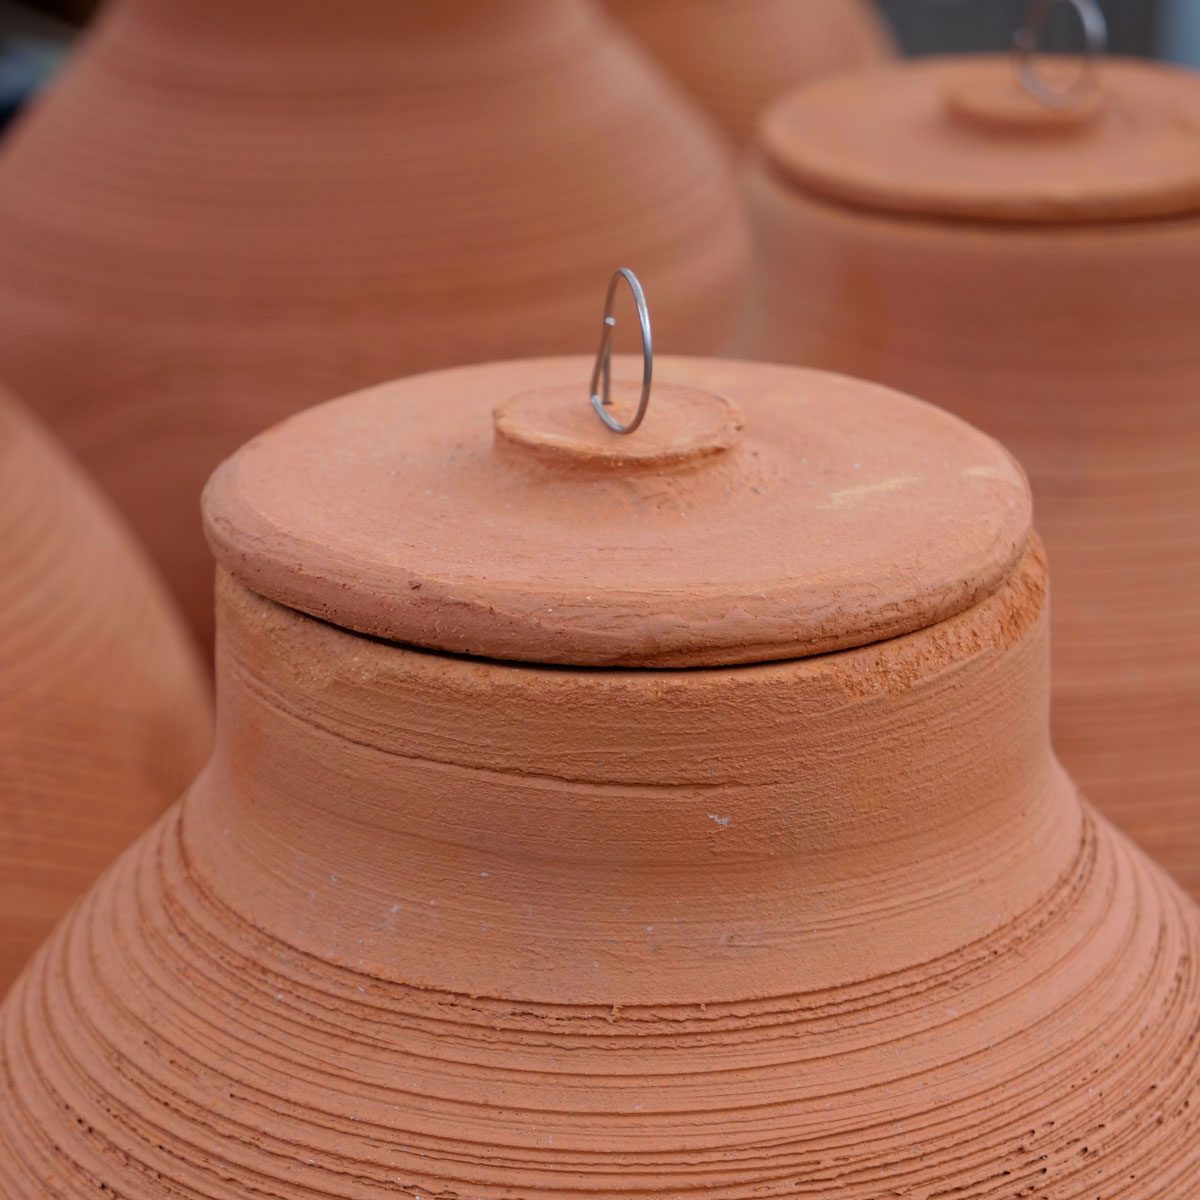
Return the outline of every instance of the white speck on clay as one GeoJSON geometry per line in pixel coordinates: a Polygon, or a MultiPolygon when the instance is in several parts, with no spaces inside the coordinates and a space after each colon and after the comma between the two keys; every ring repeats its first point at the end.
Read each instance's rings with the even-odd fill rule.
{"type": "Polygon", "coordinates": [[[999,479],[1011,479],[1011,475],[991,465],[977,465],[966,468],[963,472],[964,477],[994,478],[999,479]]]}
{"type": "Polygon", "coordinates": [[[839,507],[853,503],[865,496],[895,491],[919,482],[915,476],[901,476],[873,483],[842,489],[830,494],[831,507],[839,507]]]}
{"type": "Polygon", "coordinates": [[[708,818],[724,828],[728,827],[731,820],[731,816],[722,816],[715,814],[708,814],[708,818]]]}

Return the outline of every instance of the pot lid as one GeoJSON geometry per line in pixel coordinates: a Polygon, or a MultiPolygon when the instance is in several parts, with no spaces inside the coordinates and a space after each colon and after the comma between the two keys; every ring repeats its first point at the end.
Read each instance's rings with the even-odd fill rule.
{"type": "MultiPolygon", "coordinates": [[[[1031,502],[1024,474],[997,442],[943,411],[881,386],[797,368],[701,359],[659,359],[645,422],[628,436],[608,430],[589,405],[590,358],[556,358],[457,368],[389,383],[303,412],[258,436],[217,469],[203,498],[207,534],[219,563],[251,590],[349,629],[436,650],[542,664],[669,666],[734,664],[796,657],[865,644],[931,625],[972,605],[1003,582],[1028,540],[1031,502]]],[[[613,413],[632,412],[641,388],[613,383],[613,413]]],[[[635,376],[642,362],[617,358],[615,375],[635,376]]]]}
{"type": "MultiPolygon", "coordinates": [[[[770,109],[761,128],[762,147],[775,168],[800,186],[839,201],[895,213],[1026,222],[1088,222],[1177,216],[1200,211],[1200,74],[1136,60],[1105,58],[1095,66],[1094,87],[1065,107],[1050,107],[1027,92],[1018,80],[1011,56],[966,56],[897,64],[835,77],[791,94],[770,109]]],[[[1048,66],[1039,58],[1036,66],[1049,77],[1080,68],[1068,59],[1048,66]]]]}

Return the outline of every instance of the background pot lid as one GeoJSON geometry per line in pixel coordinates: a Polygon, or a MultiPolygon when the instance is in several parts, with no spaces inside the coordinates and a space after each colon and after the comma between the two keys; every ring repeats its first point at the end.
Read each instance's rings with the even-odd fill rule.
{"type": "MultiPolygon", "coordinates": [[[[587,401],[591,358],[558,358],[462,368],[408,378],[322,405],[277,425],[249,443],[217,469],[204,496],[206,531],[219,563],[255,592],[346,628],[436,650],[547,664],[654,666],[717,665],[789,658],[860,645],[928,626],[970,606],[1001,584],[1028,541],[1031,503],[1025,476],[999,444],[942,410],[880,386],[797,368],[696,359],[658,359],[651,403],[642,427],[626,437],[604,428],[587,401]]],[[[636,389],[614,383],[614,412],[629,411],[636,389]]],[[[635,378],[641,363],[617,358],[615,379],[635,378]]]]}
{"type": "MultiPolygon", "coordinates": [[[[1129,59],[1101,58],[1094,67],[1095,86],[1077,104],[1051,109],[1027,93],[1017,80],[1011,55],[923,60],[842,75],[794,93],[769,109],[761,129],[762,146],[776,169],[802,187],[842,202],[898,213],[1027,222],[1102,221],[1176,216],[1200,212],[1200,74],[1129,59]]],[[[1079,70],[1079,59],[1064,57],[1057,61],[1035,60],[1052,81],[1079,70]]]]}

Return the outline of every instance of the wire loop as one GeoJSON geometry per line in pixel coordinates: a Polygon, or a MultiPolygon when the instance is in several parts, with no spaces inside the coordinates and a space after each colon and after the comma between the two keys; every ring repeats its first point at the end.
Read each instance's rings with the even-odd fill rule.
{"type": "Polygon", "coordinates": [[[651,394],[653,363],[653,352],[650,319],[643,289],[635,273],[627,268],[619,268],[611,277],[606,293],[601,340],[598,348],[590,385],[590,398],[593,409],[608,428],[618,434],[630,434],[637,429],[645,417],[651,394]],[[606,410],[611,402],[611,366],[613,334],[616,323],[613,308],[617,286],[622,279],[628,284],[636,305],[641,330],[643,353],[643,376],[641,393],[637,409],[632,419],[626,425],[618,421],[606,410]]]}
{"type": "Polygon", "coordinates": [[[1028,93],[1047,106],[1056,109],[1066,108],[1076,102],[1093,86],[1096,60],[1107,48],[1107,25],[1102,11],[1095,0],[1030,0],[1023,26],[1015,33],[1013,40],[1014,65],[1019,82],[1028,93]],[[1069,5],[1079,18],[1084,38],[1084,46],[1079,75],[1065,87],[1052,87],[1037,69],[1034,57],[1040,49],[1051,13],[1060,2],[1069,5]]]}

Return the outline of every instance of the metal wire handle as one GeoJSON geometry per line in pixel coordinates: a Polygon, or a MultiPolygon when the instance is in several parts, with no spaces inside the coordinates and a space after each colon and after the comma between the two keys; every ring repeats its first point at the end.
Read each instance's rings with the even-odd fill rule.
{"type": "Polygon", "coordinates": [[[1023,26],[1014,34],[1013,45],[1017,78],[1027,92],[1046,106],[1058,109],[1068,107],[1079,99],[1093,84],[1096,59],[1107,49],[1107,22],[1096,0],[1030,0],[1023,26]],[[1050,15],[1059,3],[1067,3],[1078,16],[1084,34],[1084,47],[1081,70],[1077,78],[1064,88],[1052,88],[1036,68],[1033,55],[1040,49],[1050,15]]]}
{"type": "Polygon", "coordinates": [[[590,383],[590,398],[593,409],[608,428],[618,434],[630,434],[637,429],[645,417],[651,394],[653,359],[652,337],[649,313],[643,289],[635,273],[627,268],[620,268],[611,277],[606,294],[601,338],[590,383]],[[643,373],[642,388],[637,411],[628,423],[622,424],[606,410],[611,402],[610,396],[613,331],[616,324],[613,307],[617,287],[622,278],[628,284],[636,305],[641,330],[643,353],[643,373]]]}

